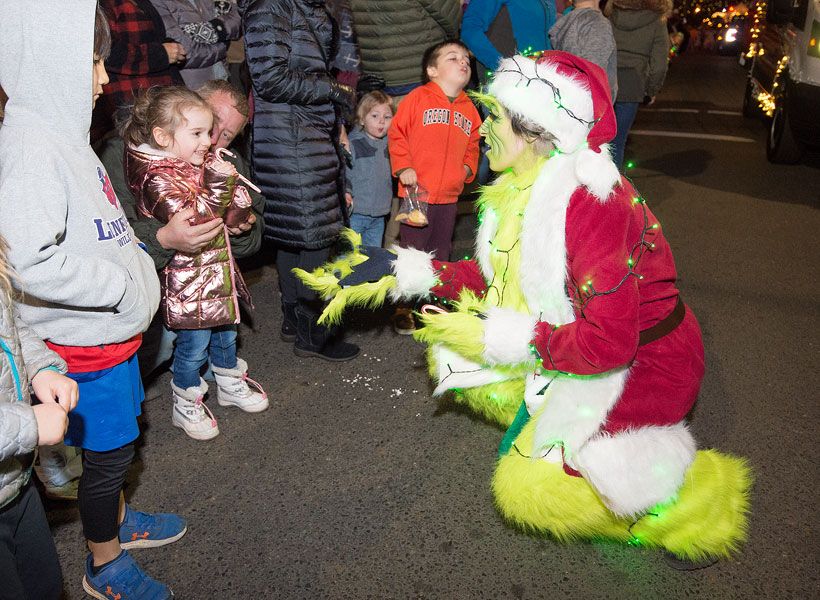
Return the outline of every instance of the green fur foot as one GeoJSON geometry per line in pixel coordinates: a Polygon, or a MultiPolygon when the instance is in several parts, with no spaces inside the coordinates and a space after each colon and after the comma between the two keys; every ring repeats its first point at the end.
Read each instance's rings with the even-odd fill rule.
{"type": "Polygon", "coordinates": [[[679,558],[695,561],[711,558],[725,558],[737,551],[747,534],[750,489],[752,482],[751,472],[745,460],[712,450],[697,451],[695,460],[687,472],[676,501],[653,509],[632,527],[633,543],[645,546],[664,548],[679,558]]]}

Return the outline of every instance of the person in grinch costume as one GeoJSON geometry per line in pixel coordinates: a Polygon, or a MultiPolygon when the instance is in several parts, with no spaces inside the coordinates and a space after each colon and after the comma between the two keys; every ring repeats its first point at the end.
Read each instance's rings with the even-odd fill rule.
{"type": "Polygon", "coordinates": [[[501,61],[485,94],[475,95],[492,113],[482,125],[491,168],[501,175],[481,193],[476,259],[445,263],[413,248],[389,251],[361,246],[355,234],[347,234],[355,251],[300,278],[330,301],[322,318],[337,321],[346,306],[377,307],[387,300],[430,298],[449,309],[424,309],[416,338],[427,343],[430,372],[438,383],[434,395],[448,392],[485,418],[507,428],[492,483],[497,508],[509,522],[526,530],[548,533],[560,540],[605,539],[664,549],[682,561],[707,563],[736,551],[746,535],[751,474],[744,460],[711,450],[698,450],[684,422],[697,397],[704,372],[704,352],[698,322],[679,296],[673,256],[658,221],[629,181],[619,175],[606,144],[617,131],[605,73],[598,66],[568,53],[551,51],[535,59],[517,56],[501,61]]]}

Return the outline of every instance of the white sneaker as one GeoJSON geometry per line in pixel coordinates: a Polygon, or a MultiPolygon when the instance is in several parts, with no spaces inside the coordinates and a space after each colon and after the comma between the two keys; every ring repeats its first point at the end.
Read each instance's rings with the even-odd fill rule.
{"type": "Polygon", "coordinates": [[[211,412],[203,402],[204,395],[208,392],[207,382],[200,378],[199,386],[182,389],[171,382],[173,402],[172,419],[173,425],[184,430],[189,437],[198,440],[207,440],[212,439],[218,435],[219,431],[216,420],[211,412]]]}
{"type": "Polygon", "coordinates": [[[255,413],[266,410],[269,405],[268,398],[261,385],[247,376],[248,364],[242,359],[237,357],[237,366],[233,369],[212,367],[217,386],[217,401],[222,406],[235,406],[246,412],[255,413]],[[253,385],[257,390],[251,389],[249,384],[253,385]]]}

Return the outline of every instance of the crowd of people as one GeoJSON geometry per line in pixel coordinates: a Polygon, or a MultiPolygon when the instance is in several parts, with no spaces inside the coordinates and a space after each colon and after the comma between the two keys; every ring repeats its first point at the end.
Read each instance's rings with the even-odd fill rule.
{"type": "MultiPolygon", "coordinates": [[[[640,103],[652,103],[664,80],[669,42],[663,20],[669,9],[664,0],[609,0],[603,11],[596,0],[571,0],[565,7],[550,0],[430,0],[400,3],[371,0],[82,0],[69,6],[57,0],[8,0],[0,9],[0,31],[5,47],[0,58],[0,347],[0,568],[9,598],[59,598],[63,581],[42,506],[30,479],[39,445],[38,472],[49,496],[76,500],[89,551],[82,585],[91,597],[169,598],[171,588],[145,574],[127,549],[171,544],[187,533],[186,521],[178,515],[140,512],[125,502],[122,491],[139,433],[144,379],[168,367],[173,373],[169,394],[173,424],[193,440],[211,440],[221,432],[206,399],[253,414],[269,408],[267,393],[248,374],[266,368],[237,357],[237,329],[243,311],[253,305],[236,260],[270,249],[277,268],[282,316],[281,336],[299,357],[346,362],[360,354],[341,328],[322,318],[325,302],[297,273],[311,272],[329,261],[344,227],[353,229],[367,248],[398,248],[424,253],[409,267],[430,281],[404,286],[392,324],[397,333],[415,333],[420,325],[414,302],[432,291],[455,300],[467,288],[499,309],[534,310],[526,280],[516,293],[490,275],[503,270],[494,255],[479,266],[449,264],[458,202],[470,181],[489,182],[488,167],[509,187],[502,197],[524,215],[523,190],[545,191],[540,174],[551,156],[584,154],[608,181],[579,174],[561,201],[566,206],[576,185],[606,197],[619,181],[627,135],[640,103]],[[537,94],[521,104],[508,91],[523,81],[537,94]],[[521,62],[546,65],[565,95],[529,66],[521,62]],[[477,103],[466,92],[484,84],[495,99],[477,103]],[[534,110],[540,103],[556,106],[558,117],[534,110]],[[524,79],[500,84],[512,71],[524,79]]],[[[571,320],[564,305],[523,332],[525,350],[491,350],[490,365],[538,357],[547,369],[580,374],[602,373],[633,361],[640,334],[661,323],[678,336],[690,363],[673,411],[635,410],[646,394],[640,383],[662,375],[633,373],[625,393],[622,374],[607,407],[626,399],[620,421],[590,423],[587,433],[617,434],[637,427],[678,424],[695,400],[703,370],[698,324],[677,297],[669,248],[657,237],[662,257],[648,282],[623,286],[616,312],[635,310],[628,327],[619,319],[591,359],[561,324],[571,320]]],[[[605,249],[589,254],[587,239],[568,237],[561,259],[575,258],[568,271],[574,280],[601,263],[614,279],[620,255],[605,254],[612,237],[600,231],[605,249]]],[[[499,219],[497,234],[504,238],[506,268],[527,266],[550,279],[513,241],[525,219],[499,219]]],[[[575,199],[566,218],[592,236],[597,217],[645,234],[634,218],[586,211],[575,199]]],[[[507,452],[529,419],[516,391],[495,419],[507,428],[507,452]]],[[[599,302],[575,319],[606,329],[612,314],[599,302]]],[[[563,469],[596,482],[601,465],[569,458],[563,469]]],[[[489,320],[496,337],[514,332],[520,321],[489,320]]],[[[629,499],[619,498],[611,524],[634,510],[629,499]]],[[[428,318],[420,335],[431,341],[436,330],[428,318]]],[[[564,283],[554,280],[548,294],[564,294],[564,283]]],[[[491,411],[473,396],[471,406],[479,412],[491,411]]],[[[526,240],[522,245],[531,252],[547,249],[526,240]]],[[[533,525],[512,507],[512,519],[533,525]]],[[[695,454],[683,433],[684,453],[695,454]]]]}

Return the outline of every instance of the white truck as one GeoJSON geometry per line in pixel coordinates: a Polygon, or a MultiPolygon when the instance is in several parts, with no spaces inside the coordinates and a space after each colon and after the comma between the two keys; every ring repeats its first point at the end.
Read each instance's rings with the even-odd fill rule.
{"type": "Polygon", "coordinates": [[[750,117],[763,114],[771,118],[766,147],[769,161],[775,163],[798,163],[806,147],[820,147],[820,0],[767,0],[758,0],[757,12],[760,17],[753,26],[751,45],[744,58],[750,62],[748,80],[743,101],[743,114],[750,117]]]}

